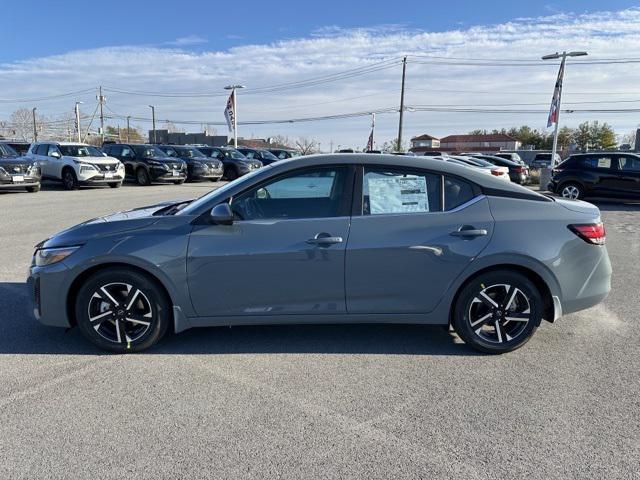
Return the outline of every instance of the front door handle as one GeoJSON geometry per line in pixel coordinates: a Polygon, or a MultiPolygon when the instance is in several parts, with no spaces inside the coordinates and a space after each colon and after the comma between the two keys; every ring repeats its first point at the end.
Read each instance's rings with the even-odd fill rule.
{"type": "Polygon", "coordinates": [[[465,237],[469,238],[473,237],[486,236],[488,233],[486,229],[477,229],[474,227],[468,225],[464,225],[458,230],[451,232],[451,235],[465,238],[465,237]]]}
{"type": "Polygon", "coordinates": [[[343,238],[339,236],[332,236],[330,233],[322,232],[317,234],[314,238],[307,240],[305,243],[318,246],[329,246],[333,244],[341,243],[343,242],[343,238]]]}

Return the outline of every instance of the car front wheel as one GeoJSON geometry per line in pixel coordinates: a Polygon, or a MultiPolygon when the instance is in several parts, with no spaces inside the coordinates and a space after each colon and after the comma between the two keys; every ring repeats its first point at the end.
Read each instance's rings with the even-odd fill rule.
{"type": "Polygon", "coordinates": [[[519,348],[529,340],[539,325],[542,317],[543,307],[542,297],[534,284],[522,274],[512,271],[505,270],[489,272],[480,275],[466,284],[460,293],[454,308],[452,325],[457,334],[469,345],[475,349],[487,353],[505,353],[519,348]]]}
{"type": "Polygon", "coordinates": [[[147,186],[151,184],[151,181],[150,176],[146,169],[143,167],[139,167],[136,172],[136,179],[138,184],[142,186],[147,186]]]}
{"type": "Polygon", "coordinates": [[[76,190],[78,187],[78,182],[77,177],[73,169],[68,167],[63,170],[62,175],[62,180],[63,186],[65,190],[76,190]]]}
{"type": "Polygon", "coordinates": [[[166,332],[171,319],[170,304],[164,292],[158,284],[147,276],[136,271],[123,268],[108,268],[93,275],[82,285],[76,299],[75,313],[78,326],[85,337],[101,349],[121,353],[140,351],[150,347],[159,341],[166,332]]]}

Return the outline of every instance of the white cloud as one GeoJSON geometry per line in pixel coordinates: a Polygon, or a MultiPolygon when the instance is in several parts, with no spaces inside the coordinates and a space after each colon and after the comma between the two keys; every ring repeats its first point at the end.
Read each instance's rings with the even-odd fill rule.
{"type": "Polygon", "coordinates": [[[166,42],[166,45],[180,47],[190,46],[204,44],[208,42],[207,38],[197,35],[193,34],[187,36],[178,38],[174,41],[166,42]]]}
{"type": "MultiPolygon", "coordinates": [[[[581,14],[555,13],[546,17],[517,19],[506,23],[433,32],[409,30],[397,25],[350,29],[331,27],[317,30],[308,37],[263,44],[239,46],[225,51],[190,51],[180,48],[207,40],[194,35],[173,41],[169,48],[132,46],[71,51],[65,54],[0,65],[0,89],[3,98],[41,97],[100,85],[125,90],[164,92],[215,92],[222,96],[209,98],[144,97],[107,92],[107,106],[117,113],[149,117],[148,103],[155,103],[158,120],[179,119],[223,121],[224,95],[223,86],[230,82],[244,83],[248,88],[239,94],[239,120],[307,117],[398,106],[401,66],[330,83],[266,95],[250,95],[251,89],[327,75],[407,54],[457,58],[512,59],[538,59],[542,54],[571,49],[587,50],[592,59],[640,56],[640,9],[581,14]]],[[[411,57],[407,70],[407,105],[496,105],[512,103],[542,104],[520,108],[548,108],[558,65],[519,67],[441,65],[426,58],[411,57]]],[[[627,100],[640,100],[639,64],[587,65],[567,65],[564,100],[568,108],[572,102],[627,100]]],[[[539,129],[546,125],[546,114],[500,114],[408,112],[405,117],[405,138],[422,133],[441,135],[466,132],[476,128],[498,128],[527,123],[539,129]]],[[[367,117],[314,123],[242,127],[240,134],[264,136],[280,133],[292,136],[305,135],[319,138],[327,149],[331,140],[335,144],[361,146],[366,142],[370,122],[367,117]]],[[[622,134],[638,124],[637,114],[563,114],[562,123],[572,125],[591,118],[609,122],[622,134]]],[[[397,114],[378,115],[378,140],[391,139],[397,132],[397,114]]],[[[38,111],[55,116],[72,109],[74,98],[38,103],[38,111]]],[[[20,105],[0,103],[0,118],[5,118],[20,105]]],[[[608,105],[585,104],[581,107],[640,107],[640,102],[608,105]]],[[[92,110],[93,93],[78,96],[85,110],[92,110]]]]}

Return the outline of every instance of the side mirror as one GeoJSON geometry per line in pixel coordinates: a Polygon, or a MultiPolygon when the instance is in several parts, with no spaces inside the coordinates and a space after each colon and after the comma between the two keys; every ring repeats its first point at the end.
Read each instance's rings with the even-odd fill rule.
{"type": "Polygon", "coordinates": [[[230,206],[228,203],[221,203],[212,208],[210,212],[210,219],[213,224],[222,225],[232,225],[234,221],[234,216],[230,206]]]}
{"type": "Polygon", "coordinates": [[[57,159],[61,158],[61,154],[59,152],[55,151],[53,152],[52,152],[50,156],[54,158],[59,158],[57,159]]]}

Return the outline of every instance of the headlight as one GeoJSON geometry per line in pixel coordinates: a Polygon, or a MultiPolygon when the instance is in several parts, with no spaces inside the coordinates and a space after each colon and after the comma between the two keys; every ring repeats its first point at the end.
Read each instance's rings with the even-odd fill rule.
{"type": "Polygon", "coordinates": [[[40,174],[40,170],[37,162],[33,163],[28,169],[27,173],[32,176],[39,176],[40,174]]]}
{"type": "Polygon", "coordinates": [[[74,247],[48,248],[44,249],[40,249],[36,251],[35,256],[35,262],[36,266],[44,266],[54,264],[59,262],[63,260],[80,248],[78,245],[74,247]]]}
{"type": "Polygon", "coordinates": [[[80,173],[87,172],[98,172],[98,171],[93,165],[84,163],[81,163],[80,166],[80,173]]]}
{"type": "Polygon", "coordinates": [[[121,162],[119,162],[117,168],[117,170],[123,170],[125,167],[123,163],[121,162]]]}
{"type": "Polygon", "coordinates": [[[156,167],[160,167],[166,170],[169,170],[168,164],[161,162],[149,160],[149,164],[156,167]]]}

